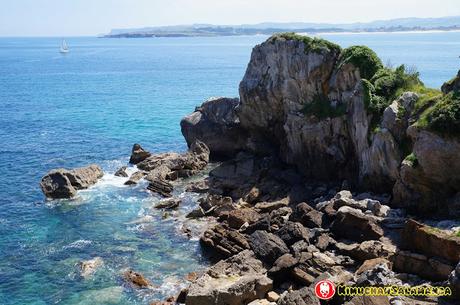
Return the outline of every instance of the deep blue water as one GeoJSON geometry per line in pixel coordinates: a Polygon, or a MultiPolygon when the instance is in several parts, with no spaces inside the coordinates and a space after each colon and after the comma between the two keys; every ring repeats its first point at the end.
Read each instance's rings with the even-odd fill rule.
{"type": "MultiPolygon", "coordinates": [[[[242,37],[125,39],[67,38],[71,52],[64,56],[58,53],[60,38],[0,38],[0,304],[146,304],[151,300],[172,294],[188,272],[205,267],[207,261],[202,258],[196,239],[190,241],[180,233],[184,213],[193,207],[195,198],[186,196],[184,205],[178,213],[181,220],[163,219],[160,212],[151,210],[151,205],[159,199],[145,192],[143,184],[133,188],[122,186],[123,181],[110,175],[119,167],[127,162],[132,144],[137,142],[152,151],[186,150],[179,126],[180,119],[209,96],[237,96],[239,82],[243,75],[253,46],[265,40],[264,36],[242,37]],[[41,176],[51,168],[80,166],[99,162],[108,174],[96,187],[84,192],[75,201],[45,202],[38,186],[41,176]],[[150,290],[133,290],[123,284],[120,273],[125,267],[140,271],[157,286],[150,290]],[[104,265],[90,280],[78,276],[77,262],[98,256],[103,258],[104,265]]],[[[460,33],[322,35],[344,46],[363,44],[370,46],[386,61],[394,65],[403,63],[417,67],[424,82],[431,87],[437,87],[455,75],[460,66],[460,33]]],[[[185,222],[187,226],[200,229],[199,223],[185,222]]]]}

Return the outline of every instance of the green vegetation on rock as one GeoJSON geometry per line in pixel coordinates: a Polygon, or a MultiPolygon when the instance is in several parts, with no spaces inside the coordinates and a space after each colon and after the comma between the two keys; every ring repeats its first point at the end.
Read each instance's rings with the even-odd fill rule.
{"type": "Polygon", "coordinates": [[[419,127],[425,128],[443,135],[456,136],[460,136],[460,94],[451,91],[449,94],[436,96],[429,100],[430,106],[421,115],[416,124],[419,127]]]}
{"type": "Polygon", "coordinates": [[[405,159],[405,161],[409,162],[411,165],[411,167],[415,168],[418,164],[418,160],[415,154],[413,153],[409,154],[405,159]]]}
{"type": "Polygon", "coordinates": [[[365,79],[371,79],[376,73],[378,71],[382,69],[383,65],[380,59],[375,52],[371,49],[365,46],[352,46],[343,50],[340,57],[339,66],[343,65],[347,63],[351,63],[352,64],[359,69],[361,77],[365,79]]]}
{"type": "Polygon", "coordinates": [[[313,115],[319,119],[330,118],[341,116],[346,113],[346,107],[343,103],[335,106],[331,104],[327,96],[318,94],[314,97],[312,101],[304,106],[303,113],[307,115],[313,115]]]}
{"type": "Polygon", "coordinates": [[[293,32],[286,33],[281,33],[273,35],[269,40],[273,41],[279,38],[283,38],[287,40],[294,40],[302,42],[305,44],[305,52],[314,52],[319,53],[323,51],[334,51],[337,53],[341,53],[341,47],[338,45],[327,40],[315,37],[314,38],[304,35],[300,35],[293,32]]]}
{"type": "Polygon", "coordinates": [[[374,126],[380,122],[384,110],[397,98],[405,91],[412,91],[411,88],[425,88],[419,78],[419,73],[414,71],[407,71],[405,66],[401,65],[395,69],[387,68],[380,68],[369,80],[363,79],[362,83],[364,91],[364,102],[367,110],[372,116],[371,126],[374,126]]]}

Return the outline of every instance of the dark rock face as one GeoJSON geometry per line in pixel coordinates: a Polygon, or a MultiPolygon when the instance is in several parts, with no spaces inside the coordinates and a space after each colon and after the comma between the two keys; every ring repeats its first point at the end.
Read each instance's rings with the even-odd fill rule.
{"type": "Polygon", "coordinates": [[[143,161],[147,158],[151,156],[151,153],[145,150],[138,144],[134,144],[132,150],[132,154],[129,162],[133,164],[137,164],[143,161]]]}
{"type": "Polygon", "coordinates": [[[239,119],[236,113],[236,109],[239,104],[239,99],[221,98],[213,98],[206,101],[191,114],[183,118],[181,122],[181,130],[189,146],[196,140],[204,142],[209,148],[213,156],[232,157],[239,151],[245,148],[247,139],[246,131],[240,125],[239,119]]]}
{"type": "Polygon", "coordinates": [[[460,71],[459,71],[456,77],[449,81],[443,84],[441,89],[444,94],[447,94],[453,91],[454,92],[460,92],[460,71]]]}
{"type": "Polygon", "coordinates": [[[289,253],[289,249],[281,238],[271,233],[264,231],[257,231],[252,234],[251,235],[249,240],[251,247],[256,255],[256,256],[267,262],[272,263],[279,257],[285,254],[289,253]]]}
{"type": "Polygon", "coordinates": [[[95,184],[103,175],[102,169],[97,165],[91,165],[89,166],[71,170],[63,169],[59,169],[53,170],[43,177],[40,183],[41,188],[46,197],[55,199],[62,198],[73,198],[76,194],[77,190],[85,189],[95,184]]]}

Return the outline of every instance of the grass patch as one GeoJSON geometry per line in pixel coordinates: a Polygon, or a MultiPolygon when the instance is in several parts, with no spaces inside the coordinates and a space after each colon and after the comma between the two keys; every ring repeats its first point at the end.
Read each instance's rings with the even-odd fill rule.
{"type": "Polygon", "coordinates": [[[304,106],[303,113],[306,115],[313,115],[319,119],[330,118],[341,116],[346,114],[346,105],[340,104],[335,106],[331,104],[327,96],[319,94],[314,97],[312,101],[304,106]]]}
{"type": "Polygon", "coordinates": [[[270,39],[272,42],[279,38],[282,38],[288,40],[293,40],[301,42],[305,44],[305,53],[311,52],[320,53],[324,51],[329,52],[334,51],[332,52],[340,53],[342,49],[340,46],[327,40],[320,38],[314,37],[314,38],[304,35],[300,35],[293,32],[286,33],[281,33],[273,35],[270,39]]]}

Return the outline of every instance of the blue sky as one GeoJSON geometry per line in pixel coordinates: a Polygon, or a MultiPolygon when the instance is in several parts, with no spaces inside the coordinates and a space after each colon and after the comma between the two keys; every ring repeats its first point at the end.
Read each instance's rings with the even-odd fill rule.
{"type": "Polygon", "coordinates": [[[169,0],[165,1],[151,0],[0,0],[0,36],[50,36],[95,35],[108,32],[113,28],[128,28],[150,26],[199,23],[228,24],[255,23],[268,21],[289,22],[330,22],[334,23],[364,21],[405,17],[436,17],[460,15],[460,5],[459,0],[298,0],[234,0],[230,1],[218,0],[169,0]]]}

